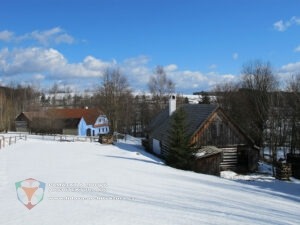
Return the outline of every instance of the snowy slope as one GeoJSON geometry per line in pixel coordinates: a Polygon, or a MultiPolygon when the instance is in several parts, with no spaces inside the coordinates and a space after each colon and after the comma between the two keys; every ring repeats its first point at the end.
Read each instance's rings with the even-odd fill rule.
{"type": "Polygon", "coordinates": [[[54,224],[69,225],[128,224],[132,225],[155,224],[226,224],[299,224],[300,218],[300,184],[277,181],[264,182],[244,181],[232,181],[217,177],[177,170],[166,166],[158,159],[146,153],[139,147],[125,143],[120,143],[116,146],[101,145],[97,143],[65,142],[30,139],[26,141],[21,141],[16,144],[0,150],[0,225],[7,225],[32,224],[41,225],[54,224]],[[33,209],[29,210],[17,200],[15,182],[20,181],[27,178],[34,178],[46,183],[44,199],[37,205],[33,209]],[[103,184],[105,190],[89,192],[61,192],[49,191],[53,186],[60,183],[67,184],[75,183],[84,185],[89,184],[103,184]],[[50,200],[54,197],[67,197],[102,197],[102,199],[94,200],[50,200]]]}

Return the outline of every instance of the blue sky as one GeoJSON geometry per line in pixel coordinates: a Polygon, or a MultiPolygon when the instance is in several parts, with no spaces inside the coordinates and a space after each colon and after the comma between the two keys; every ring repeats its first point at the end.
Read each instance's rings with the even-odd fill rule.
{"type": "Polygon", "coordinates": [[[1,3],[0,12],[0,85],[7,85],[12,83],[33,84],[45,89],[56,82],[64,87],[70,86],[78,91],[94,87],[101,82],[101,76],[108,67],[117,66],[130,82],[131,87],[135,90],[147,91],[147,83],[157,65],[164,66],[168,76],[176,83],[176,92],[190,94],[195,91],[209,90],[219,83],[238,79],[243,64],[253,60],[269,61],[280,78],[285,81],[291,74],[300,73],[300,1],[291,0],[138,0],[27,0],[9,0],[1,3]]]}

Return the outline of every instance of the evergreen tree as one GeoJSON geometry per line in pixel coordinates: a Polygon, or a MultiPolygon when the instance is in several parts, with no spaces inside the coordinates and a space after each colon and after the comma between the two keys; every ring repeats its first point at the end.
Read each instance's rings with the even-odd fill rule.
{"type": "Polygon", "coordinates": [[[211,101],[208,93],[203,91],[201,93],[201,101],[199,101],[199,104],[210,104],[210,100],[211,101]]]}
{"type": "Polygon", "coordinates": [[[172,116],[172,119],[169,140],[169,151],[166,160],[167,165],[180,169],[189,170],[190,168],[190,163],[193,157],[194,152],[194,148],[190,145],[190,141],[187,135],[186,115],[183,109],[179,108],[172,116]]]}

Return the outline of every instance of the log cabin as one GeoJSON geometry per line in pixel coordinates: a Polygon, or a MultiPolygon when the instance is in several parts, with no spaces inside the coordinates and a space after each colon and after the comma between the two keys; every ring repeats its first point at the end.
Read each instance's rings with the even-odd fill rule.
{"type": "MultiPolygon", "coordinates": [[[[186,116],[186,120],[187,134],[190,140],[190,143],[197,147],[202,154],[201,157],[197,157],[197,164],[195,167],[199,171],[214,171],[205,173],[216,174],[223,170],[232,170],[238,172],[248,172],[255,171],[257,168],[259,156],[259,150],[254,144],[251,138],[240,129],[238,125],[231,120],[218,105],[210,104],[185,104],[178,106],[184,109],[186,116]],[[214,146],[214,154],[208,153],[206,154],[202,149],[208,146],[214,146]],[[214,161],[215,165],[206,162],[212,155],[216,156],[214,161]],[[201,168],[201,161],[203,167],[210,166],[219,169],[211,170],[208,168],[201,168]],[[222,160],[218,160],[220,154],[222,160]],[[216,151],[217,147],[220,151],[216,151]]],[[[176,97],[171,95],[169,102],[169,108],[162,111],[153,119],[147,129],[147,139],[144,141],[146,149],[162,158],[166,158],[169,146],[169,133],[171,128],[172,114],[177,110],[176,105],[176,97]]]]}

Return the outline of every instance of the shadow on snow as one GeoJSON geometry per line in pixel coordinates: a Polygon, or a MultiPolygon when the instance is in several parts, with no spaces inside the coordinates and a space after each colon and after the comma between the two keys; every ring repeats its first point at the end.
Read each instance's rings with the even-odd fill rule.
{"type": "Polygon", "coordinates": [[[136,153],[136,157],[128,157],[118,156],[106,155],[106,157],[117,158],[130,160],[146,162],[147,163],[157,164],[160,165],[164,165],[164,161],[161,159],[145,151],[142,146],[121,142],[119,142],[115,144],[115,145],[122,150],[124,150],[132,153],[136,153]],[[137,157],[140,155],[141,155],[150,159],[144,159],[137,157]]]}

